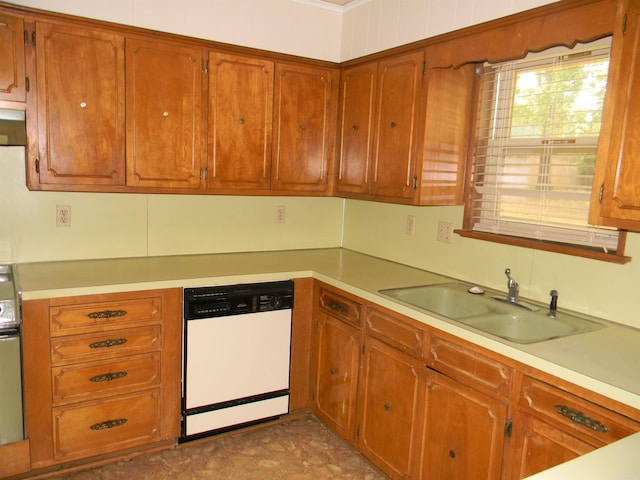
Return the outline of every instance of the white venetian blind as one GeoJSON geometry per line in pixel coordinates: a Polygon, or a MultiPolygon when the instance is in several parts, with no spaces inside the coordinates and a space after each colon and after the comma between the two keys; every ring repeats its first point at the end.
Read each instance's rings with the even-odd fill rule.
{"type": "Polygon", "coordinates": [[[472,230],[476,231],[598,248],[607,251],[615,251],[618,244],[618,230],[593,227],[587,224],[589,205],[609,64],[609,44],[600,42],[598,46],[590,45],[577,48],[531,55],[522,60],[494,65],[485,65],[482,75],[473,172],[473,188],[470,202],[472,230]]]}

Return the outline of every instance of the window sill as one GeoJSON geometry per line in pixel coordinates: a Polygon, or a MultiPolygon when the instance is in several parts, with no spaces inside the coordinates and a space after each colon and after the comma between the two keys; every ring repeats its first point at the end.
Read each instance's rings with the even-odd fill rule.
{"type": "MultiPolygon", "coordinates": [[[[631,257],[616,253],[607,253],[592,249],[555,243],[502,235],[492,234],[460,229],[458,229],[453,232],[463,237],[471,238],[504,244],[570,255],[602,261],[619,264],[625,264],[631,261],[631,257]]],[[[626,231],[620,231],[619,238],[619,251],[623,253],[626,240],[626,231]]]]}

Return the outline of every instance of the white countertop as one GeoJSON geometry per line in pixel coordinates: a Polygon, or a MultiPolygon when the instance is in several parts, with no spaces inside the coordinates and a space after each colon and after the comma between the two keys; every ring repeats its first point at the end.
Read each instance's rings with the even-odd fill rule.
{"type": "MultiPolygon", "coordinates": [[[[179,256],[30,263],[17,265],[17,281],[24,300],[92,294],[193,286],[214,285],[308,277],[313,277],[515,360],[559,377],[633,407],[640,409],[640,376],[636,373],[640,362],[640,331],[611,323],[605,329],[528,345],[515,344],[474,330],[419,309],[406,306],[378,293],[382,289],[438,283],[452,280],[443,276],[343,249],[331,249],[179,256]]],[[[640,433],[531,477],[536,480],[551,480],[573,478],[619,480],[640,479],[640,433]]]]}

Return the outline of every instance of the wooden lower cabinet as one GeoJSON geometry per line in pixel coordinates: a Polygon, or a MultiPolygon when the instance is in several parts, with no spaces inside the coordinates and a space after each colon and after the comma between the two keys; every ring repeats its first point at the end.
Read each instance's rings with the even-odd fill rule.
{"type": "Polygon", "coordinates": [[[360,331],[330,316],[321,315],[317,317],[314,371],[314,389],[313,400],[315,413],[321,420],[346,440],[352,443],[354,439],[355,415],[356,410],[355,406],[360,354],[360,331]]]}
{"type": "Polygon", "coordinates": [[[365,340],[361,388],[359,398],[358,449],[393,479],[415,478],[420,438],[419,430],[424,412],[423,377],[420,363],[417,359],[368,336],[365,340]]]}
{"type": "Polygon", "coordinates": [[[164,441],[169,445],[180,433],[181,325],[181,289],[168,289],[123,293],[93,295],[23,301],[23,340],[26,429],[29,438],[32,470],[83,460],[128,449],[154,445],[164,441]]]}
{"type": "Polygon", "coordinates": [[[315,414],[332,429],[349,441],[374,464],[393,479],[448,480],[518,480],[559,464],[640,431],[639,411],[435,329],[410,318],[318,281],[314,298],[315,336],[312,358],[313,371],[312,408],[315,414]]]}
{"type": "Polygon", "coordinates": [[[507,424],[507,404],[477,391],[434,371],[430,371],[427,386],[425,433],[421,460],[420,479],[500,479],[502,467],[502,454],[505,441],[505,424],[507,424]]]}

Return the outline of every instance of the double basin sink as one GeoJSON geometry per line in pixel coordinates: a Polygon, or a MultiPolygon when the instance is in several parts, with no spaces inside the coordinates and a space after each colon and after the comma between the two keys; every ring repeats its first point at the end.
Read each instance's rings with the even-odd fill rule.
{"type": "Polygon", "coordinates": [[[462,283],[448,283],[380,290],[381,293],[407,304],[439,315],[492,335],[517,343],[524,344],[534,343],[594,331],[605,327],[604,324],[563,312],[557,312],[554,319],[548,316],[548,309],[540,308],[502,301],[498,292],[486,292],[462,283]]]}

